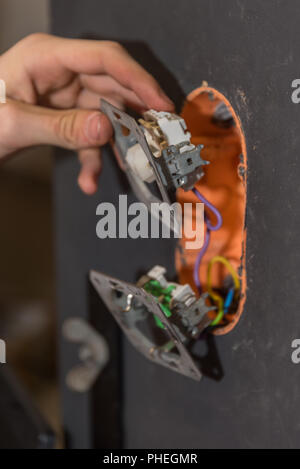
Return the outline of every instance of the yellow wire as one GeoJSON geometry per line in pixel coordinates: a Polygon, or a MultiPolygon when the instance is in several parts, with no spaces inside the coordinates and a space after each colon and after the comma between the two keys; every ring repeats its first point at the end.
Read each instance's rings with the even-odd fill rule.
{"type": "Polygon", "coordinates": [[[240,281],[238,276],[234,269],[230,263],[225,257],[221,256],[214,256],[210,261],[208,265],[207,272],[207,288],[208,292],[212,299],[216,301],[218,305],[218,313],[216,317],[211,324],[213,326],[218,324],[222,319],[224,315],[224,301],[222,297],[217,293],[213,290],[212,285],[211,274],[213,265],[217,262],[219,262],[226,266],[232,276],[234,282],[235,290],[235,296],[240,289],[240,281]]]}

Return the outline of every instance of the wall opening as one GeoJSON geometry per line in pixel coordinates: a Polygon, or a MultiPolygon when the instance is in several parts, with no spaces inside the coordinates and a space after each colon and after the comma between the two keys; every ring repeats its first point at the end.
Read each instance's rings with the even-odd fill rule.
{"type": "MultiPolygon", "coordinates": [[[[210,162],[205,168],[205,174],[195,187],[205,198],[215,206],[222,215],[223,223],[219,230],[210,232],[209,244],[199,266],[199,276],[203,293],[207,291],[208,285],[207,278],[209,262],[216,256],[222,256],[228,260],[238,275],[240,282],[240,292],[235,305],[222,319],[212,331],[217,335],[225,334],[234,328],[241,316],[245,299],[246,282],[245,259],[246,238],[245,225],[246,197],[246,176],[247,164],[245,139],[239,119],[227,99],[215,89],[207,87],[202,87],[193,91],[187,98],[184,104],[181,115],[185,120],[192,135],[192,143],[205,145],[201,153],[202,158],[210,162]]],[[[176,256],[176,266],[180,282],[192,285],[197,290],[193,273],[198,251],[185,249],[184,237],[179,244],[176,256]]],[[[216,262],[211,268],[211,283],[213,290],[221,294],[228,288],[229,283],[233,280],[227,267],[222,262],[216,262]]],[[[198,201],[194,193],[178,190],[177,198],[180,203],[198,201]]],[[[216,223],[216,217],[210,210],[206,209],[212,223],[216,223]]]]}

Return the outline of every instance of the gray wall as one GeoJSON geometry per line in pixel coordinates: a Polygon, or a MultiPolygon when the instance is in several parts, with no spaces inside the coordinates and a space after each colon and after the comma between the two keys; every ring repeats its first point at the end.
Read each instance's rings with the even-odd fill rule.
{"type": "Polygon", "coordinates": [[[33,32],[47,32],[49,25],[49,4],[48,0],[0,0],[0,53],[2,53],[23,37],[33,32]]]}

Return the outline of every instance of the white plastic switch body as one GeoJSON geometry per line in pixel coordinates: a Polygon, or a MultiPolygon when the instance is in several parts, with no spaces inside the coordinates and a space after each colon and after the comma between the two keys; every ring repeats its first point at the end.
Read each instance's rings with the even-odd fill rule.
{"type": "MultiPolygon", "coordinates": [[[[146,122],[152,124],[150,132],[147,127],[143,126],[143,129],[147,142],[152,153],[156,158],[160,157],[162,148],[161,149],[160,142],[162,137],[168,146],[177,145],[186,142],[186,145],[180,148],[180,153],[187,151],[195,147],[190,142],[191,134],[187,130],[186,122],[178,115],[166,112],[159,112],[154,110],[150,110],[145,112],[143,116],[146,122]]],[[[149,183],[153,182],[155,178],[154,172],[149,161],[144,152],[140,144],[136,144],[128,149],[126,156],[126,161],[134,173],[143,181],[149,183]]]]}
{"type": "Polygon", "coordinates": [[[140,144],[136,143],[136,144],[130,147],[127,152],[126,156],[126,160],[128,164],[131,168],[134,173],[143,181],[149,183],[153,182],[155,180],[155,176],[153,170],[149,161],[140,144]]]}
{"type": "Polygon", "coordinates": [[[183,142],[190,142],[191,134],[187,131],[187,127],[185,121],[179,116],[175,114],[166,112],[160,112],[153,110],[149,110],[144,113],[144,117],[146,121],[153,121],[159,126],[167,141],[168,145],[175,145],[179,144],[183,142]]]}

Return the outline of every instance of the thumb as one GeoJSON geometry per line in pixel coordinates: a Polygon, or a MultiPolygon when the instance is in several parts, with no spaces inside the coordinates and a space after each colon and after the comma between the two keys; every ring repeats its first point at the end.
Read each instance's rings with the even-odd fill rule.
{"type": "Polygon", "coordinates": [[[46,144],[54,145],[70,149],[82,149],[100,146],[108,142],[113,133],[112,127],[106,116],[100,112],[96,111],[72,109],[70,110],[56,110],[27,104],[12,100],[8,100],[7,103],[0,105],[0,157],[26,147],[37,145],[46,144]]]}

